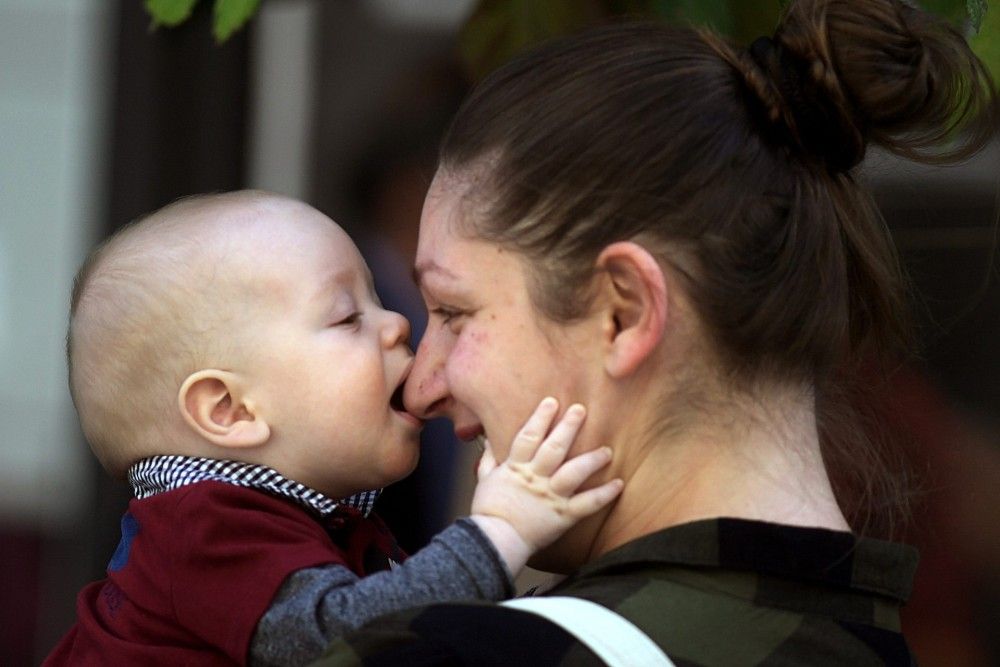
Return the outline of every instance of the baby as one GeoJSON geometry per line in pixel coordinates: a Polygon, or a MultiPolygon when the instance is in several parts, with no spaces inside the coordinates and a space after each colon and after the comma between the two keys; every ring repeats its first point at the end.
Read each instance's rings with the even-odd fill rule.
{"type": "Polygon", "coordinates": [[[253,191],[194,197],[174,203],[125,228],[89,256],[74,286],[68,341],[71,392],[88,442],[109,474],[126,477],[136,492],[122,521],[122,538],[102,581],[90,584],[78,596],[76,623],[45,664],[302,664],[318,656],[331,639],[384,613],[415,605],[457,599],[498,599],[512,595],[512,579],[534,551],[550,543],[577,521],[611,502],[621,490],[620,479],[577,493],[584,481],[611,460],[606,447],[563,462],[584,416],[582,406],[572,406],[555,426],[556,401],[546,398],[513,442],[508,460],[498,464],[486,450],[469,517],[452,525],[408,560],[371,510],[378,489],[408,475],[416,467],[421,422],[402,408],[402,388],[412,364],[407,320],[380,307],[369,272],[352,240],[335,223],[308,205],[276,195],[253,191]]]}

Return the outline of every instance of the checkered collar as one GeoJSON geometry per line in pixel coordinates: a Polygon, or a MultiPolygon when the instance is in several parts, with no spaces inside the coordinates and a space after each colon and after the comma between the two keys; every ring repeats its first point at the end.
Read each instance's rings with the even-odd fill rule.
{"type": "Polygon", "coordinates": [[[138,500],[201,481],[217,481],[254,489],[286,498],[324,517],[331,515],[341,505],[355,508],[365,516],[370,513],[381,489],[362,492],[340,500],[334,500],[315,490],[288,479],[269,467],[235,461],[175,455],[162,455],[143,459],[129,468],[127,476],[138,500]]]}

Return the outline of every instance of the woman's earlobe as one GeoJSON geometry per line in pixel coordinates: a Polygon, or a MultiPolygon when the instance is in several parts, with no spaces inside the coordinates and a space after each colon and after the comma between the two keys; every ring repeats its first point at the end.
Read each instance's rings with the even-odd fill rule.
{"type": "Polygon", "coordinates": [[[635,242],[624,241],[608,245],[597,258],[597,266],[605,276],[605,288],[608,294],[607,304],[609,321],[613,324],[605,364],[607,372],[614,377],[625,377],[636,372],[643,363],[657,348],[666,330],[668,313],[667,284],[663,270],[656,258],[644,247],[635,242]]]}
{"type": "Polygon", "coordinates": [[[264,444],[270,437],[270,427],[255,411],[243,394],[239,380],[233,373],[214,369],[196,371],[186,378],[178,393],[178,406],[185,421],[194,432],[214,445],[233,448],[255,447],[264,444]]]}

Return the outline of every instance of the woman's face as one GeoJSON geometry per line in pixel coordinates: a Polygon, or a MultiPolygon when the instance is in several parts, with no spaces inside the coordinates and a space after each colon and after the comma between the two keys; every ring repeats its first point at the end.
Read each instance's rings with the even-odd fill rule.
{"type": "MultiPolygon", "coordinates": [[[[422,418],[445,416],[453,421],[457,437],[466,441],[483,434],[489,439],[498,460],[505,460],[513,437],[541,399],[549,394],[559,399],[562,411],[573,401],[587,402],[588,351],[587,324],[561,325],[552,322],[537,312],[530,301],[523,256],[490,242],[467,238],[459,232],[462,187],[439,173],[432,184],[423,210],[414,272],[429,313],[427,329],[417,350],[415,364],[406,384],[404,399],[409,411],[422,418]]],[[[573,451],[589,449],[582,436],[573,451]]]]}

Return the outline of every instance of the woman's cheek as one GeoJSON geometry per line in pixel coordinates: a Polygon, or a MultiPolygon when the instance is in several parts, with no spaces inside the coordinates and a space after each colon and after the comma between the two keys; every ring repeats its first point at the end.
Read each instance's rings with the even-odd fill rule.
{"type": "Polygon", "coordinates": [[[489,375],[489,368],[483,368],[483,353],[487,336],[484,332],[468,331],[459,335],[449,355],[447,363],[447,373],[449,384],[453,389],[453,394],[457,389],[456,399],[461,402],[465,398],[461,395],[468,386],[470,381],[475,382],[475,378],[481,378],[489,375]]]}

